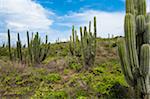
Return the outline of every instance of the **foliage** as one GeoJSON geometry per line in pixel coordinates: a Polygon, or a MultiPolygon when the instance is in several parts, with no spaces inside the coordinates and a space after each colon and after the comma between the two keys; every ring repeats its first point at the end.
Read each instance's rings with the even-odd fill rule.
{"type": "Polygon", "coordinates": [[[68,63],[69,68],[75,70],[79,71],[82,67],[82,66],[79,60],[76,56],[72,57],[68,57],[68,59],[67,57],[68,63]]]}

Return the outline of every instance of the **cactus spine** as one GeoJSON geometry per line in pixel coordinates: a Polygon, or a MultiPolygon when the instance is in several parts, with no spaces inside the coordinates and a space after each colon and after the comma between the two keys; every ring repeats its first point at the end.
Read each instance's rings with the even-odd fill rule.
{"type": "Polygon", "coordinates": [[[10,39],[11,41],[10,34],[10,30],[8,28],[8,41],[9,53],[10,60],[12,60],[11,47],[11,43],[10,39]]]}
{"type": "Polygon", "coordinates": [[[146,14],[146,0],[126,0],[126,13],[124,25],[125,39],[119,39],[118,42],[118,50],[120,58],[122,69],[123,72],[126,80],[128,84],[132,87],[133,87],[135,94],[134,98],[141,99],[150,99],[150,41],[150,29],[149,20],[150,22],[149,14],[146,14]]]}

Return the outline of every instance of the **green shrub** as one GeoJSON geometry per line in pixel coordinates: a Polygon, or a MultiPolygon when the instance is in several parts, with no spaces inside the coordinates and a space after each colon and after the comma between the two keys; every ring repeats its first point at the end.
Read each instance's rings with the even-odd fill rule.
{"type": "Polygon", "coordinates": [[[62,91],[52,91],[50,92],[49,92],[47,96],[44,96],[44,99],[67,99],[67,95],[66,92],[62,91]]]}
{"type": "Polygon", "coordinates": [[[59,74],[55,73],[51,73],[47,75],[45,75],[45,80],[47,80],[49,82],[56,82],[60,80],[61,78],[59,74]]]}
{"type": "Polygon", "coordinates": [[[64,69],[64,72],[63,70],[64,74],[68,74],[69,73],[69,69],[64,69]]]}
{"type": "Polygon", "coordinates": [[[93,69],[93,73],[96,74],[100,74],[105,72],[105,69],[102,67],[97,67],[93,69]]]}
{"type": "Polygon", "coordinates": [[[83,96],[78,96],[77,99],[87,99],[87,97],[83,96]]]}
{"type": "Polygon", "coordinates": [[[41,82],[40,85],[36,90],[34,94],[31,98],[32,99],[66,99],[67,97],[67,95],[65,91],[52,91],[51,86],[45,83],[46,82],[41,82]]]}
{"type": "Polygon", "coordinates": [[[76,70],[80,70],[82,67],[82,66],[78,60],[78,58],[76,57],[69,57],[68,65],[70,69],[76,70]]]}

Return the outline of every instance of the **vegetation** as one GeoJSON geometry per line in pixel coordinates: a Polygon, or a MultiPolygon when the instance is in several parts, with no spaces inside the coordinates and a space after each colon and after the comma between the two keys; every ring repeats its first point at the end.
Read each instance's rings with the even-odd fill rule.
{"type": "MultiPolygon", "coordinates": [[[[41,98],[46,99],[52,98],[56,99],[73,98],[81,99],[99,98],[116,98],[129,97],[128,92],[129,90],[127,85],[121,72],[120,66],[117,55],[116,50],[118,48],[112,46],[116,41],[115,37],[109,40],[97,38],[97,46],[96,51],[95,64],[87,70],[82,70],[83,66],[83,61],[78,57],[70,55],[69,46],[70,42],[51,44],[49,48],[50,52],[44,61],[37,63],[33,65],[28,65],[28,63],[21,62],[17,61],[9,61],[9,49],[6,45],[5,47],[0,47],[1,54],[0,57],[0,97],[5,98],[28,98],[37,99],[41,98]]],[[[23,60],[25,55],[30,49],[22,47],[23,60]]],[[[11,51],[14,52],[15,48],[11,48],[11,51]]],[[[45,46],[40,46],[43,47],[45,46]]]]}
{"type": "Polygon", "coordinates": [[[98,38],[97,35],[96,21],[96,17],[94,17],[93,28],[94,26],[93,33],[91,30],[91,20],[89,23],[89,27],[80,27],[80,35],[77,34],[77,31],[73,25],[72,30],[72,36],[70,36],[70,41],[64,42],[59,42],[59,38],[55,43],[50,44],[48,41],[48,35],[45,36],[45,40],[43,43],[38,32],[30,37],[28,30],[27,33],[27,46],[23,44],[20,37],[19,32],[17,36],[16,46],[12,46],[11,37],[10,29],[8,32],[8,44],[3,44],[0,48],[0,98],[13,99],[19,98],[24,99],[80,99],[128,99],[132,98],[141,99],[150,99],[150,74],[150,47],[149,43],[150,39],[149,37],[150,29],[150,14],[146,14],[146,0],[141,0],[137,2],[137,0],[126,0],[126,12],[124,28],[125,32],[125,37],[114,37],[112,34],[112,39],[108,33],[108,38],[98,38]],[[118,51],[120,58],[120,61],[117,54],[118,51]]]}
{"type": "Polygon", "coordinates": [[[87,31],[87,27],[85,25],[84,30],[84,34],[81,26],[80,29],[80,41],[77,34],[77,31],[74,30],[74,26],[73,25],[72,32],[72,36],[70,36],[70,44],[69,46],[71,55],[82,58],[84,67],[86,69],[91,66],[94,65],[96,50],[96,37],[97,33],[96,26],[96,17],[94,17],[94,33],[91,32],[91,20],[89,23],[89,31],[87,31]]]}
{"type": "Polygon", "coordinates": [[[150,14],[146,14],[146,0],[139,0],[137,3],[136,0],[126,0],[126,7],[125,26],[125,42],[124,39],[120,39],[118,44],[119,48],[119,52],[122,65],[122,70],[129,85],[133,88],[134,92],[135,93],[134,98],[140,99],[150,99],[150,77],[149,72],[150,74],[150,41],[149,35],[150,31],[150,25],[149,20],[150,14]]]}

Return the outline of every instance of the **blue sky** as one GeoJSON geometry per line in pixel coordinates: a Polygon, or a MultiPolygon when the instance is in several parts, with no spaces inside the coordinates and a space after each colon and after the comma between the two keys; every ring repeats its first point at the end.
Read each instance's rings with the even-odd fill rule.
{"type": "Polygon", "coordinates": [[[106,11],[110,12],[115,11],[124,11],[124,2],[121,1],[123,0],[34,0],[38,3],[39,3],[45,8],[53,11],[59,15],[64,15],[71,12],[81,12],[81,11],[90,9],[95,10],[106,11]]]}
{"type": "Polygon", "coordinates": [[[22,41],[26,43],[26,31],[29,30],[31,35],[33,31],[34,33],[38,31],[42,37],[43,39],[46,34],[49,36],[49,41],[54,41],[59,38],[60,40],[65,41],[63,40],[68,40],[71,33],[72,24],[73,25],[75,25],[75,28],[78,32],[80,26],[88,26],[88,22],[93,20],[93,17],[96,16],[97,18],[97,24],[98,36],[101,37],[107,37],[109,32],[109,34],[118,35],[123,35],[123,24],[125,12],[125,0],[0,0],[0,43],[8,41],[7,40],[7,29],[9,28],[11,31],[11,37],[13,42],[17,39],[16,34],[19,32],[21,36],[22,41]]]}

